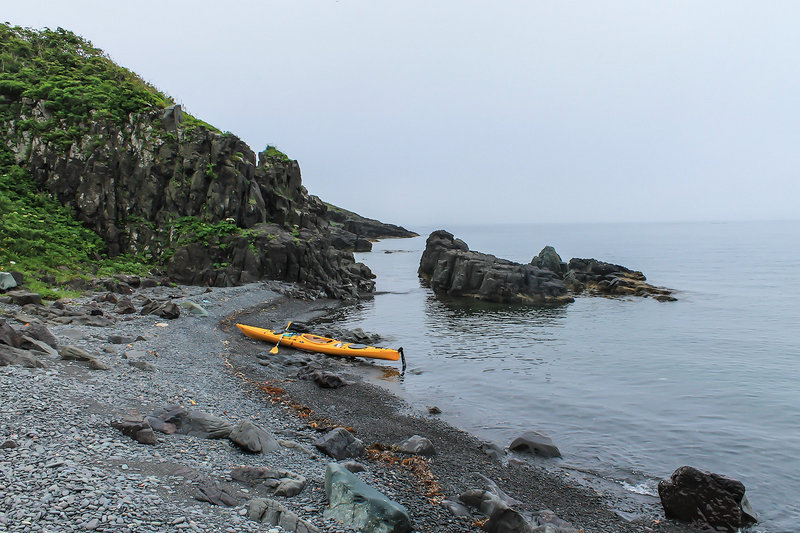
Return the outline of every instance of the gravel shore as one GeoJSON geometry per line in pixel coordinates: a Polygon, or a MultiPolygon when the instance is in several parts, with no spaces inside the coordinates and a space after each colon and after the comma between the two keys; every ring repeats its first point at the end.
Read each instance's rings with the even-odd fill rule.
{"type": "MultiPolygon", "coordinates": [[[[346,377],[350,383],[339,389],[319,389],[313,382],[296,379],[298,368],[267,357],[271,346],[245,338],[235,327],[236,321],[275,327],[289,320],[307,321],[323,315],[340,302],[303,300],[280,295],[288,288],[278,283],[262,283],[210,291],[197,287],[139,289],[138,296],[201,304],[211,316],[198,318],[185,312],[175,321],[140,315],[114,315],[114,324],[104,327],[45,324],[61,344],[88,350],[111,369],[94,371],[84,363],[44,357],[46,369],[0,366],[0,444],[10,441],[14,444],[0,451],[0,531],[283,531],[280,527],[258,523],[247,518],[247,501],[256,496],[273,498],[303,519],[327,532],[347,532],[353,529],[322,517],[326,504],[323,479],[329,459],[311,445],[329,426],[348,426],[369,447],[380,451],[413,435],[422,435],[434,442],[436,456],[402,464],[392,452],[373,451],[359,462],[367,468],[359,477],[408,509],[416,532],[479,532],[479,515],[458,518],[437,502],[483,485],[478,473],[492,479],[526,511],[548,509],[585,532],[686,531],[690,529],[651,515],[630,523],[611,510],[599,495],[530,464],[499,462],[485,453],[479,440],[432,417],[411,413],[399,400],[359,379],[358,362],[320,356],[301,356],[346,377]],[[268,455],[246,454],[226,439],[215,440],[159,433],[156,446],[140,444],[109,425],[132,410],[144,415],[171,404],[202,410],[235,423],[247,419],[275,434],[283,446],[268,455]],[[232,480],[231,469],[241,465],[283,468],[307,478],[306,488],[293,498],[275,497],[232,480]],[[194,499],[197,478],[210,480],[227,489],[239,503],[232,507],[213,505],[194,499]],[[144,370],[128,364],[134,353],[154,366],[144,370]],[[110,335],[126,336],[131,342],[111,344],[110,335]]],[[[18,306],[0,303],[0,313],[17,330],[36,319],[18,306]]],[[[88,297],[70,302],[80,306],[88,297]]],[[[282,348],[281,356],[295,353],[282,348]]]]}

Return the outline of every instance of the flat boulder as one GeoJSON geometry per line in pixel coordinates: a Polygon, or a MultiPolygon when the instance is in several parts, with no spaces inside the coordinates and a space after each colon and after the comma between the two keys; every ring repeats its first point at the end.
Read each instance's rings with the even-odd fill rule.
{"type": "Polygon", "coordinates": [[[21,366],[29,368],[44,368],[47,366],[32,353],[30,351],[17,348],[4,344],[0,344],[0,366],[6,366],[10,365],[21,366]]]}
{"type": "Polygon", "coordinates": [[[661,480],[658,485],[658,492],[666,517],[691,524],[696,527],[734,532],[757,522],[757,517],[745,495],[745,486],[739,481],[728,478],[718,474],[704,472],[689,466],[683,466],[674,471],[669,480],[661,480]]]}
{"type": "Polygon", "coordinates": [[[227,438],[244,450],[251,453],[268,453],[279,449],[280,445],[274,436],[253,423],[249,421],[245,420],[239,422],[230,432],[227,438]]]}
{"type": "Polygon", "coordinates": [[[347,384],[346,380],[334,372],[326,371],[321,369],[309,367],[305,367],[300,370],[297,375],[298,379],[313,381],[318,387],[323,388],[336,389],[346,385],[347,384]]]}
{"type": "Polygon", "coordinates": [[[276,496],[292,497],[300,493],[306,485],[306,478],[300,475],[285,469],[273,469],[265,467],[241,466],[234,469],[231,473],[232,479],[254,486],[263,485],[272,490],[276,496]]]}
{"type": "Polygon", "coordinates": [[[333,429],[315,441],[314,446],[325,454],[338,460],[354,457],[359,457],[365,454],[365,448],[363,442],[355,437],[351,432],[344,428],[339,427],[333,429]]]}
{"type": "Polygon", "coordinates": [[[42,305],[41,294],[23,290],[11,290],[5,294],[12,299],[13,303],[22,306],[30,304],[37,305],[42,305]]]}
{"type": "Polygon", "coordinates": [[[182,418],[178,427],[178,432],[182,434],[201,438],[212,439],[227,438],[233,429],[233,426],[227,421],[217,416],[197,410],[189,410],[182,418]]]}
{"type": "Polygon", "coordinates": [[[519,452],[528,453],[546,458],[561,457],[561,453],[549,437],[541,433],[534,431],[527,431],[513,440],[509,446],[510,450],[519,452]]]}
{"type": "Polygon", "coordinates": [[[41,324],[37,324],[31,323],[22,330],[21,333],[32,338],[45,343],[54,349],[58,350],[58,342],[54,335],[49,331],[47,327],[41,324]]]}
{"type": "Polygon", "coordinates": [[[365,533],[407,533],[412,531],[411,521],[406,508],[368,485],[342,465],[335,463],[328,463],[325,476],[325,491],[330,506],[324,512],[323,517],[334,519],[365,533]]]}

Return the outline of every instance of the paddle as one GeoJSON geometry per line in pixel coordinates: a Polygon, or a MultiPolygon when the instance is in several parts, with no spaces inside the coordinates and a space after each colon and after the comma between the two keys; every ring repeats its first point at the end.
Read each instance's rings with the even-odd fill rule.
{"type": "Polygon", "coordinates": [[[279,338],[278,343],[271,349],[269,353],[272,354],[277,354],[278,352],[278,347],[283,337],[288,330],[292,322],[293,321],[289,321],[284,331],[279,338]]]}

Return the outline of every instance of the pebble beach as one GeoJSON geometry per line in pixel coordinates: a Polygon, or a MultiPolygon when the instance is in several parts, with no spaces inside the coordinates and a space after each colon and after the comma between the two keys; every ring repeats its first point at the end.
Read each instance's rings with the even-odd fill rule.
{"type": "MultiPolygon", "coordinates": [[[[0,531],[286,531],[282,525],[253,521],[248,508],[253,498],[267,498],[297,518],[297,532],[307,525],[335,533],[357,530],[323,514],[328,504],[324,488],[326,465],[333,460],[312,445],[324,431],[337,426],[348,427],[371,451],[356,460],[364,469],[357,474],[364,482],[407,509],[415,532],[478,532],[486,517],[475,512],[459,517],[446,503],[467,490],[481,488],[489,478],[526,512],[537,513],[547,509],[579,531],[616,532],[639,531],[690,531],[683,526],[651,515],[628,521],[613,511],[600,495],[548,473],[533,464],[493,459],[480,441],[426,413],[414,413],[400,401],[358,378],[361,362],[298,354],[297,359],[343,376],[347,386],[324,390],[310,381],[297,379],[297,365],[290,362],[296,353],[282,348],[280,357],[269,359],[270,347],[242,336],[235,326],[236,321],[275,327],[290,320],[311,322],[342,302],[288,297],[294,287],[272,282],[230,288],[162,287],[139,289],[133,297],[196,303],[209,313],[204,318],[184,312],[175,320],[136,314],[114,315],[111,304],[96,304],[111,323],[103,327],[43,322],[61,346],[74,346],[91,354],[108,369],[91,369],[86,363],[42,356],[45,368],[0,366],[0,531]],[[145,415],[170,404],[204,411],[235,423],[249,420],[274,435],[281,446],[269,454],[247,454],[226,439],[204,439],[186,435],[157,433],[156,445],[142,445],[110,425],[131,412],[145,415]],[[304,490],[291,497],[274,496],[268,488],[235,481],[231,470],[242,466],[282,468],[306,479],[304,490]],[[392,445],[418,434],[432,441],[437,454],[408,462],[391,451],[392,445]],[[199,487],[210,486],[229,494],[233,505],[215,505],[197,498],[199,487]]],[[[40,320],[28,307],[0,303],[3,318],[17,331],[40,320]]],[[[88,304],[96,294],[65,302],[76,307],[88,304]]]]}

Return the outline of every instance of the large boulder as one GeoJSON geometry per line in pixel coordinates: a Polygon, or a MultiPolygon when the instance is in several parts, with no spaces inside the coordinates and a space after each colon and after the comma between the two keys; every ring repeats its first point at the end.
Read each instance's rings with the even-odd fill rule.
{"type": "Polygon", "coordinates": [[[277,450],[280,446],[275,437],[271,434],[249,421],[243,419],[229,432],[228,439],[244,450],[251,453],[268,453],[277,450]]]}
{"type": "Polygon", "coordinates": [[[9,272],[0,272],[0,291],[4,291],[12,289],[18,286],[18,284],[13,275],[9,272]]]}
{"type": "Polygon", "coordinates": [[[6,366],[10,365],[21,366],[29,368],[43,368],[47,366],[32,353],[30,351],[17,348],[4,344],[0,344],[0,366],[6,366]]]}
{"type": "Polygon", "coordinates": [[[696,527],[734,532],[757,522],[757,517],[745,495],[745,487],[741,482],[717,474],[704,472],[689,466],[683,466],[674,471],[669,480],[661,480],[658,485],[658,491],[666,517],[689,523],[696,527]]]}
{"type": "Polygon", "coordinates": [[[333,518],[365,533],[409,533],[412,529],[409,515],[405,507],[398,503],[391,500],[384,495],[368,485],[342,465],[335,463],[329,463],[325,474],[325,490],[329,505],[324,514],[324,518],[333,518]]]}
{"type": "Polygon", "coordinates": [[[559,304],[574,301],[565,285],[556,273],[530,264],[525,265],[498,258],[492,255],[471,251],[465,243],[444,230],[433,231],[427,240],[418,271],[419,276],[429,283],[435,294],[453,297],[463,297],[502,303],[547,304],[559,304]]]}
{"type": "Polygon", "coordinates": [[[4,319],[0,319],[0,344],[5,344],[5,345],[17,348],[21,346],[22,338],[4,319]]]}
{"type": "Polygon", "coordinates": [[[363,442],[355,437],[355,436],[345,428],[339,427],[333,429],[318,439],[313,443],[315,447],[327,455],[337,460],[353,457],[359,457],[365,454],[365,448],[363,442]]]}
{"type": "Polygon", "coordinates": [[[546,458],[561,457],[560,450],[556,447],[551,438],[537,431],[527,431],[515,438],[509,445],[509,449],[513,451],[528,453],[546,458]]]}
{"type": "Polygon", "coordinates": [[[233,430],[233,426],[227,421],[217,416],[198,410],[189,410],[185,415],[177,419],[179,423],[176,427],[179,433],[200,438],[210,439],[227,438],[233,430]]]}

